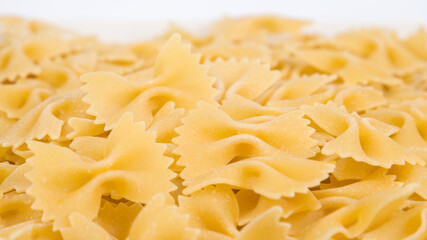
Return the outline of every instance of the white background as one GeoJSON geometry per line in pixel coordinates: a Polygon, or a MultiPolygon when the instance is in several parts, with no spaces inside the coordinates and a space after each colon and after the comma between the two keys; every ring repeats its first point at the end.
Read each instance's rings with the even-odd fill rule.
{"type": "Polygon", "coordinates": [[[71,0],[67,1],[55,0],[0,0],[0,15],[10,15],[42,20],[57,24],[86,33],[96,34],[105,40],[119,41],[138,40],[163,31],[169,21],[178,22],[182,25],[200,28],[204,24],[224,16],[234,16],[270,14],[313,20],[323,27],[341,29],[350,26],[372,26],[379,25],[397,29],[403,31],[411,31],[421,24],[427,24],[427,0],[358,0],[354,1],[340,0],[274,0],[217,0],[213,1],[199,0],[178,0],[174,1],[154,0],[71,0]]]}

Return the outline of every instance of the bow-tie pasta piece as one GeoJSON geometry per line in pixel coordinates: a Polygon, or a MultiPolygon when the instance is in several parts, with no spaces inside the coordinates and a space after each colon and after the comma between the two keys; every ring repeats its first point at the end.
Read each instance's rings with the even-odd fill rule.
{"type": "Polygon", "coordinates": [[[47,99],[26,114],[3,135],[0,138],[0,144],[3,146],[11,146],[17,148],[27,142],[35,139],[40,140],[47,138],[50,140],[57,140],[62,141],[67,140],[66,135],[72,131],[71,127],[67,124],[68,119],[72,117],[89,117],[86,112],[87,106],[88,105],[81,101],[84,95],[78,88],[61,94],[55,95],[47,99]]]}
{"type": "Polygon", "coordinates": [[[216,78],[215,86],[219,90],[219,94],[215,97],[219,101],[232,95],[236,94],[249,99],[253,100],[260,96],[265,91],[278,80],[280,76],[280,72],[270,70],[269,64],[262,64],[258,61],[249,61],[246,59],[240,61],[236,61],[236,59],[231,59],[226,61],[219,59],[210,64],[209,73],[212,76],[216,78]]]}
{"type": "Polygon", "coordinates": [[[0,111],[5,112],[8,118],[15,119],[19,119],[34,108],[39,104],[52,95],[53,95],[53,91],[49,89],[48,85],[41,82],[35,81],[26,81],[18,82],[15,84],[0,85],[0,111]]]}
{"type": "Polygon", "coordinates": [[[327,85],[332,82],[333,82],[337,79],[337,75],[329,75],[314,74],[310,75],[306,75],[293,77],[290,80],[281,82],[270,98],[267,103],[268,106],[281,107],[298,107],[304,104],[310,105],[316,103],[325,103],[333,98],[335,94],[336,89],[331,85],[327,85]]]}
{"type": "Polygon", "coordinates": [[[7,164],[7,167],[2,164],[6,164],[4,163],[0,163],[0,166],[6,167],[8,169],[1,169],[2,171],[6,170],[7,171],[11,171],[1,182],[1,178],[0,180],[0,197],[2,197],[4,193],[10,192],[10,191],[14,190],[18,193],[20,193],[25,192],[25,191],[31,184],[24,176],[30,169],[29,164],[25,163],[19,166],[7,164]]]}
{"type": "Polygon", "coordinates": [[[163,156],[164,146],[155,142],[155,134],[151,132],[146,132],[144,123],[134,123],[131,114],[127,113],[121,119],[108,137],[102,150],[103,158],[96,161],[78,154],[67,148],[39,142],[31,142],[29,146],[35,155],[27,160],[31,165],[33,169],[25,176],[33,183],[26,192],[35,197],[33,208],[43,210],[43,217],[45,221],[54,220],[54,230],[69,225],[68,216],[73,212],[79,213],[91,220],[95,218],[99,208],[102,194],[110,194],[116,198],[124,198],[132,201],[145,203],[156,193],[168,193],[176,188],[170,181],[176,175],[167,168],[172,163],[172,159],[163,156]]]}
{"type": "Polygon", "coordinates": [[[248,190],[241,190],[235,195],[239,203],[239,212],[240,210],[239,222],[238,222],[240,226],[245,225],[264,213],[266,211],[271,208],[275,206],[279,206],[283,211],[281,218],[287,218],[293,214],[306,211],[312,211],[317,210],[321,207],[320,203],[313,194],[309,192],[305,194],[301,194],[297,193],[294,197],[288,198],[283,197],[278,200],[272,199],[267,198],[257,194],[252,191],[248,190]]]}
{"type": "Polygon", "coordinates": [[[114,240],[115,238],[110,235],[107,231],[87,218],[83,215],[76,212],[70,214],[69,220],[71,227],[67,227],[59,229],[64,240],[84,240],[88,239],[95,240],[114,240]]]}
{"type": "Polygon", "coordinates": [[[360,112],[365,111],[376,108],[382,105],[386,104],[386,100],[383,96],[382,92],[371,87],[366,87],[357,86],[348,88],[341,91],[335,96],[334,101],[340,105],[345,106],[348,112],[360,112]]]}
{"type": "Polygon", "coordinates": [[[427,35],[426,31],[422,28],[420,28],[417,32],[408,37],[403,43],[406,47],[412,51],[412,53],[425,60],[427,60],[427,46],[426,48],[427,40],[427,35]]]}
{"type": "Polygon", "coordinates": [[[267,121],[272,119],[285,113],[296,109],[291,108],[271,107],[264,106],[258,103],[237,95],[234,95],[222,101],[222,104],[218,107],[230,116],[233,120],[242,122],[247,123],[259,123],[267,121]]]}
{"type": "MultiPolygon", "coordinates": [[[[47,61],[43,61],[40,63],[41,71],[36,77],[37,80],[48,83],[51,88],[55,89],[55,91],[59,93],[67,91],[78,88],[82,85],[78,76],[73,70],[67,67],[60,64],[47,61]]],[[[31,79],[33,78],[28,78],[31,79]]]]}
{"type": "Polygon", "coordinates": [[[398,240],[420,240],[427,239],[427,203],[422,203],[422,204],[404,212],[399,213],[381,226],[367,233],[361,240],[375,240],[379,239],[398,240]]]}
{"type": "Polygon", "coordinates": [[[414,192],[417,187],[416,183],[399,188],[394,188],[365,197],[326,216],[314,222],[304,231],[300,237],[300,239],[307,240],[327,240],[332,238],[337,235],[341,234],[347,238],[355,238],[365,231],[379,226],[388,220],[404,203],[407,198],[414,192]]]}
{"type": "Polygon", "coordinates": [[[401,182],[395,182],[396,176],[390,175],[386,175],[387,169],[380,169],[370,175],[362,180],[345,186],[335,187],[331,179],[331,187],[326,184],[320,185],[321,190],[314,190],[313,193],[317,199],[321,199],[329,197],[346,197],[354,199],[360,199],[367,196],[374,194],[381,191],[402,186],[404,184],[401,182]]]}
{"type": "Polygon", "coordinates": [[[156,112],[166,103],[170,101],[175,102],[177,108],[182,108],[188,110],[196,107],[197,102],[202,100],[214,103],[213,98],[216,92],[211,86],[215,80],[207,76],[207,68],[199,63],[199,57],[191,54],[189,46],[181,45],[179,35],[173,35],[163,47],[158,56],[154,68],[153,75],[151,80],[135,81],[130,81],[125,78],[113,73],[101,72],[89,73],[82,76],[82,80],[87,83],[82,89],[89,94],[85,97],[85,101],[91,105],[87,112],[96,116],[96,123],[105,123],[107,130],[112,128],[124,112],[132,112],[138,122],[142,120],[150,124],[156,112]]]}
{"type": "Polygon", "coordinates": [[[175,129],[180,136],[172,140],[179,147],[174,151],[181,156],[178,164],[186,167],[180,175],[185,179],[193,177],[206,173],[218,167],[223,166],[237,157],[244,158],[263,156],[276,156],[281,155],[301,157],[312,157],[315,153],[313,149],[316,143],[310,136],[314,130],[307,126],[308,121],[302,118],[303,114],[301,111],[292,111],[281,115],[268,121],[257,124],[242,123],[234,120],[226,113],[217,107],[206,103],[200,103],[199,108],[191,111],[189,116],[182,119],[184,125],[175,129]]]}
{"type": "Polygon", "coordinates": [[[336,74],[341,78],[349,85],[355,85],[360,84],[365,85],[371,83],[378,83],[386,85],[394,85],[401,84],[402,81],[388,73],[385,69],[357,56],[352,55],[348,53],[326,49],[299,49],[294,51],[296,57],[301,59],[313,66],[321,71],[331,74],[336,74]]]}
{"type": "Polygon", "coordinates": [[[4,195],[0,200],[0,229],[5,228],[24,222],[28,221],[37,220],[41,218],[42,212],[31,209],[31,204],[35,201],[32,197],[24,193],[20,194],[13,192],[4,195]]]}
{"type": "MultiPolygon", "coordinates": [[[[6,114],[7,113],[0,112],[0,139],[11,127],[16,121],[16,120],[8,118],[6,114]]],[[[2,148],[0,144],[0,153],[2,152],[2,148]]]]}
{"type": "Polygon", "coordinates": [[[141,239],[154,240],[161,240],[165,239],[172,240],[197,240],[200,230],[189,227],[189,216],[184,214],[180,213],[176,205],[170,205],[165,202],[166,200],[164,195],[158,194],[151,199],[139,214],[132,225],[129,236],[126,240],[137,240],[141,239]]]}
{"type": "Polygon", "coordinates": [[[366,163],[354,161],[353,159],[349,158],[343,158],[338,160],[337,160],[335,164],[335,169],[333,173],[332,173],[335,178],[340,181],[349,180],[361,180],[365,178],[374,172],[378,169],[378,167],[370,165],[366,163]]]}
{"type": "Polygon", "coordinates": [[[22,78],[28,76],[32,74],[37,74],[41,72],[41,68],[32,61],[29,57],[25,55],[24,51],[21,45],[15,43],[15,44],[10,45],[0,49],[0,83],[6,81],[12,81],[10,82],[16,81],[17,78],[22,78]]]}
{"type": "Polygon", "coordinates": [[[222,37],[231,41],[241,41],[250,39],[254,40],[260,37],[266,37],[262,35],[273,34],[277,34],[290,33],[295,34],[299,32],[302,27],[310,23],[307,21],[303,21],[299,20],[282,18],[273,16],[263,16],[259,17],[253,17],[235,18],[237,19],[229,18],[225,18],[215,24],[212,28],[211,34],[215,36],[222,37]]]}
{"type": "Polygon", "coordinates": [[[390,137],[397,142],[403,146],[414,150],[427,151],[427,142],[421,134],[422,130],[423,129],[419,129],[415,120],[411,115],[405,112],[401,111],[383,109],[377,110],[367,112],[364,116],[371,117],[391,125],[399,128],[399,130],[390,137]]]}
{"type": "Polygon", "coordinates": [[[353,53],[370,60],[376,65],[385,69],[392,74],[402,75],[414,72],[426,65],[402,44],[398,42],[397,37],[392,32],[370,29],[372,30],[361,30],[337,35],[336,40],[339,46],[352,52],[353,53]]]}
{"type": "Polygon", "coordinates": [[[52,227],[52,223],[44,223],[37,221],[29,221],[23,223],[17,224],[0,230],[0,240],[22,240],[45,239],[62,239],[59,231],[53,231],[52,227]]]}
{"type": "Polygon", "coordinates": [[[290,224],[286,223],[280,222],[280,219],[283,213],[282,209],[277,206],[268,210],[261,215],[256,218],[250,223],[243,228],[240,233],[236,240],[255,240],[259,239],[282,240],[297,240],[294,238],[289,236],[288,234],[291,227],[290,224]]]}
{"type": "Polygon", "coordinates": [[[354,160],[367,163],[374,166],[379,166],[385,168],[389,168],[394,164],[402,165],[406,162],[413,164],[417,163],[423,165],[424,161],[413,152],[399,144],[383,133],[371,125],[367,119],[362,118],[355,113],[349,114],[343,111],[333,104],[316,104],[313,106],[302,106],[303,111],[320,127],[336,138],[325,144],[322,150],[322,154],[328,155],[337,154],[342,158],[352,157],[354,160]]]}
{"type": "Polygon", "coordinates": [[[257,193],[269,198],[276,199],[283,197],[292,197],[297,193],[307,193],[309,187],[317,186],[320,182],[328,177],[328,173],[333,171],[334,165],[327,163],[304,159],[283,156],[281,157],[259,157],[249,158],[220,167],[200,176],[194,178],[186,179],[183,183],[186,187],[182,193],[189,194],[208,185],[215,184],[227,184],[239,189],[250,189],[257,193]]]}
{"type": "Polygon", "coordinates": [[[222,185],[215,187],[209,186],[204,189],[194,193],[189,197],[179,196],[179,208],[181,212],[189,215],[190,216],[188,225],[193,228],[201,229],[198,240],[223,239],[223,240],[235,238],[238,234],[237,223],[239,216],[239,212],[237,200],[233,192],[228,188],[222,185]]]}
{"type": "Polygon", "coordinates": [[[420,184],[420,187],[415,190],[416,193],[424,199],[427,200],[427,168],[422,166],[406,164],[402,166],[394,166],[390,169],[389,174],[394,175],[396,175],[396,180],[402,182],[406,184],[412,183],[416,183],[420,184]]]}

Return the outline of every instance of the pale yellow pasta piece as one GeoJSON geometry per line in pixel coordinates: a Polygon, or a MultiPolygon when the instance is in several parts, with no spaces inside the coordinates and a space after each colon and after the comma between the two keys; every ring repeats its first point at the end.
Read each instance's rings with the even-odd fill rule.
{"type": "Polygon", "coordinates": [[[268,106],[283,107],[298,107],[301,105],[306,104],[310,105],[317,102],[320,103],[325,103],[333,98],[335,94],[335,88],[327,84],[332,82],[337,79],[337,75],[328,75],[315,74],[311,75],[296,76],[287,81],[282,82],[274,92],[270,98],[267,103],[268,106]]]}
{"type": "Polygon", "coordinates": [[[26,56],[35,62],[40,62],[43,60],[50,59],[57,56],[67,53],[71,50],[68,41],[58,36],[47,35],[41,34],[43,35],[34,35],[31,39],[25,40],[22,44],[22,48],[26,56]]]}
{"type": "Polygon", "coordinates": [[[237,222],[239,218],[239,207],[234,193],[228,188],[224,186],[209,186],[204,189],[193,193],[190,197],[180,196],[178,197],[179,201],[179,211],[190,216],[188,226],[194,228],[200,229],[200,233],[197,239],[201,240],[220,239],[229,240],[234,238],[238,235],[237,222]]]}
{"type": "Polygon", "coordinates": [[[5,112],[8,118],[15,119],[19,119],[24,115],[53,94],[52,90],[48,89],[48,85],[41,82],[35,81],[27,81],[23,82],[19,82],[15,84],[0,85],[0,111],[5,112]]]}
{"type": "Polygon", "coordinates": [[[82,102],[82,97],[85,95],[78,89],[76,89],[50,97],[27,113],[2,136],[0,138],[0,144],[3,146],[12,146],[16,148],[29,141],[36,139],[40,140],[47,137],[51,140],[67,140],[65,136],[73,130],[67,125],[67,120],[72,117],[86,117],[87,104],[82,102]]]}
{"type": "Polygon", "coordinates": [[[38,74],[36,78],[43,82],[48,83],[51,87],[51,88],[55,89],[58,93],[67,91],[78,88],[82,85],[78,76],[73,70],[66,67],[60,64],[47,61],[42,61],[40,64],[41,70],[40,74],[38,74]]]}
{"type": "Polygon", "coordinates": [[[400,166],[393,166],[390,170],[389,174],[392,174],[397,176],[396,180],[407,184],[412,183],[417,183],[421,186],[414,191],[420,196],[426,200],[427,200],[427,168],[422,166],[405,164],[406,165],[400,166]]]}
{"type": "Polygon", "coordinates": [[[422,240],[427,238],[427,204],[423,203],[405,212],[398,214],[381,226],[367,233],[362,239],[365,240],[378,240],[382,239],[393,240],[422,240]]]}
{"type": "Polygon", "coordinates": [[[22,47],[18,44],[13,44],[0,49],[0,82],[9,81],[14,81],[20,77],[25,77],[31,74],[37,74],[41,72],[41,68],[38,66],[30,59],[26,56],[22,47]]]}
{"type": "Polygon", "coordinates": [[[164,146],[156,143],[154,133],[145,131],[144,123],[134,123],[130,113],[124,115],[108,137],[105,146],[102,150],[103,156],[101,160],[96,161],[76,153],[67,148],[39,142],[31,142],[29,147],[34,153],[34,157],[27,160],[33,168],[26,176],[32,183],[27,192],[36,198],[32,208],[43,210],[43,220],[54,220],[54,230],[69,225],[68,216],[73,212],[78,212],[90,219],[94,219],[99,208],[101,196],[108,193],[115,197],[122,197],[133,201],[146,203],[155,193],[168,193],[176,188],[169,180],[176,175],[167,168],[173,160],[163,156],[164,146]],[[57,172],[61,173],[59,181],[57,172]]]}
{"type": "Polygon", "coordinates": [[[339,233],[348,238],[355,238],[365,231],[372,229],[384,223],[393,215],[395,211],[399,209],[407,198],[414,192],[417,187],[416,183],[399,188],[394,188],[368,196],[362,199],[344,207],[312,223],[301,235],[301,239],[307,240],[311,239],[315,240],[330,239],[339,233]]]}
{"type": "Polygon", "coordinates": [[[0,200],[0,229],[4,228],[23,222],[40,219],[42,212],[31,209],[31,204],[33,203],[34,199],[30,196],[24,193],[19,194],[15,192],[11,192],[4,195],[0,200]]]}
{"type": "MultiPolygon", "coordinates": [[[[14,165],[10,165],[9,168],[13,168],[13,171],[8,174],[7,177],[2,180],[0,186],[0,197],[5,193],[15,190],[18,193],[26,192],[25,191],[31,184],[24,176],[29,170],[30,172],[30,168],[28,163],[25,163],[19,166],[14,165]]],[[[0,164],[4,164],[5,163],[0,163],[0,164]]]]}
{"type": "Polygon", "coordinates": [[[157,240],[165,239],[174,240],[196,240],[200,231],[196,229],[189,227],[189,215],[181,214],[175,205],[168,205],[165,201],[164,195],[158,194],[151,199],[139,214],[132,225],[129,236],[126,240],[140,240],[138,239],[157,240]]]}
{"type": "Polygon", "coordinates": [[[102,72],[92,73],[82,76],[82,80],[87,83],[83,88],[88,94],[84,99],[92,106],[88,109],[88,113],[95,115],[96,119],[95,123],[106,123],[106,129],[111,129],[124,112],[132,112],[138,122],[142,120],[150,124],[156,111],[169,101],[175,102],[177,108],[183,108],[188,110],[196,107],[196,102],[202,100],[214,103],[213,97],[216,91],[211,87],[214,80],[206,75],[208,70],[203,66],[199,64],[199,57],[195,55],[191,55],[189,47],[181,44],[179,35],[173,35],[163,47],[158,56],[154,68],[153,80],[140,82],[130,81],[118,75],[110,73],[102,72]]]}
{"type": "Polygon", "coordinates": [[[370,29],[372,30],[361,30],[337,35],[336,40],[338,45],[371,61],[377,66],[379,66],[394,74],[402,75],[413,72],[425,66],[425,64],[401,44],[397,41],[396,37],[390,32],[370,29]]]}
{"type": "Polygon", "coordinates": [[[182,193],[189,194],[208,185],[215,184],[227,184],[239,189],[250,189],[257,193],[269,198],[276,199],[283,197],[292,197],[297,193],[307,193],[309,187],[317,186],[322,180],[327,178],[329,173],[333,171],[334,165],[327,163],[297,158],[282,156],[277,156],[273,157],[259,157],[249,158],[217,168],[205,174],[190,179],[186,179],[183,183],[186,187],[182,193]],[[270,183],[275,182],[275,184],[270,183]]]}
{"type": "Polygon", "coordinates": [[[112,236],[117,239],[125,239],[129,234],[130,228],[137,215],[138,215],[142,208],[142,205],[137,203],[131,204],[129,203],[125,204],[121,202],[116,205],[110,202],[105,201],[103,206],[100,209],[98,213],[98,217],[93,221],[101,226],[112,236]]]}
{"type": "Polygon", "coordinates": [[[354,161],[353,159],[349,158],[344,158],[336,161],[335,165],[335,169],[333,173],[332,173],[336,179],[340,181],[347,180],[361,180],[368,176],[374,172],[378,169],[378,167],[367,164],[368,163],[354,161]]]}
{"type": "Polygon", "coordinates": [[[95,136],[104,133],[104,127],[106,127],[102,124],[95,124],[93,119],[82,118],[76,117],[70,117],[67,122],[71,129],[73,130],[65,136],[65,137],[69,139],[73,139],[77,137],[86,136],[95,136]]]}
{"type": "MultiPolygon", "coordinates": [[[[386,175],[387,171],[386,169],[380,169],[358,182],[347,185],[341,187],[329,188],[326,185],[326,189],[316,190],[313,191],[314,196],[318,199],[337,196],[346,197],[354,199],[359,199],[376,193],[382,191],[392,188],[401,187],[403,183],[395,181],[396,176],[390,175],[386,175]]],[[[321,188],[325,188],[325,186],[321,184],[321,188]]]]}
{"type": "Polygon", "coordinates": [[[416,150],[420,150],[427,151],[427,142],[421,134],[419,129],[415,120],[411,115],[405,112],[392,110],[376,110],[367,112],[364,116],[371,117],[379,120],[388,124],[393,125],[399,127],[399,130],[391,136],[392,139],[400,144],[405,147],[416,150]]]}
{"type": "Polygon", "coordinates": [[[403,43],[403,44],[407,47],[416,55],[420,57],[425,60],[427,60],[427,46],[426,48],[427,40],[427,36],[426,31],[422,28],[420,28],[417,32],[408,37],[403,43]]]}
{"type": "Polygon", "coordinates": [[[263,34],[298,33],[302,27],[309,24],[311,22],[306,21],[291,19],[282,18],[273,16],[260,16],[256,17],[230,18],[225,18],[222,20],[217,22],[212,28],[211,35],[223,37],[231,41],[238,41],[247,40],[257,36],[259,34],[263,34]]]}
{"type": "Polygon", "coordinates": [[[216,78],[215,86],[219,90],[219,94],[215,97],[218,101],[236,94],[252,100],[258,97],[280,78],[280,71],[271,71],[269,64],[262,64],[258,61],[249,61],[246,59],[238,61],[234,58],[227,61],[220,59],[218,59],[214,62],[210,64],[209,73],[212,76],[216,78]]]}
{"type": "Polygon", "coordinates": [[[176,129],[180,136],[172,141],[179,146],[174,152],[182,156],[177,163],[186,167],[180,175],[185,179],[197,176],[224,165],[237,157],[244,157],[244,158],[261,156],[288,155],[303,157],[309,157],[315,155],[312,149],[315,145],[315,141],[309,136],[313,133],[313,129],[307,127],[308,121],[302,118],[302,111],[294,111],[283,114],[269,121],[257,124],[253,124],[241,123],[232,119],[224,112],[219,109],[215,106],[205,103],[200,103],[198,109],[191,111],[190,116],[186,117],[182,120],[184,125],[176,129]]]}
{"type": "Polygon", "coordinates": [[[61,234],[57,231],[53,231],[51,222],[47,223],[42,223],[38,221],[30,221],[18,224],[17,224],[0,230],[0,240],[23,240],[46,239],[61,239],[61,234]]]}
{"type": "Polygon", "coordinates": [[[243,122],[248,123],[259,123],[267,121],[295,109],[290,108],[270,107],[264,106],[258,103],[237,95],[233,95],[223,101],[219,108],[230,116],[234,120],[243,122]]]}
{"type": "Polygon", "coordinates": [[[253,220],[272,207],[279,206],[283,211],[281,218],[287,218],[293,214],[306,211],[317,210],[321,207],[320,203],[313,194],[309,192],[305,194],[301,194],[297,193],[294,197],[290,198],[280,198],[279,200],[271,199],[262,196],[257,194],[252,191],[248,190],[241,190],[235,195],[239,203],[240,216],[239,219],[239,225],[245,225],[253,220]]]}
{"type": "Polygon", "coordinates": [[[90,220],[80,213],[75,212],[70,214],[69,220],[71,227],[67,227],[59,229],[64,240],[83,240],[87,239],[100,240],[114,240],[114,238],[100,226],[96,224],[90,220]]]}
{"type": "Polygon", "coordinates": [[[276,206],[271,208],[256,218],[242,229],[236,240],[255,240],[260,239],[283,240],[295,240],[295,238],[288,236],[289,229],[291,228],[290,224],[286,223],[280,222],[280,217],[282,216],[283,212],[280,207],[276,206]]]}
{"type": "Polygon", "coordinates": [[[332,74],[336,74],[340,77],[349,85],[361,84],[365,85],[372,82],[387,85],[396,85],[401,83],[400,79],[394,77],[384,69],[360,57],[355,56],[345,52],[336,51],[325,49],[297,49],[299,50],[294,50],[296,57],[300,58],[320,70],[332,74]]]}
{"type": "Polygon", "coordinates": [[[385,168],[389,168],[394,164],[402,165],[406,162],[413,164],[417,163],[423,165],[424,161],[414,153],[409,150],[375,128],[366,119],[359,117],[356,113],[349,114],[341,110],[332,104],[322,105],[324,104],[316,104],[313,106],[303,106],[302,108],[309,117],[319,126],[335,138],[325,144],[322,150],[322,154],[328,155],[337,154],[343,158],[352,157],[355,161],[364,162],[374,166],[379,166],[385,168]]]}
{"type": "Polygon", "coordinates": [[[376,108],[382,105],[386,104],[386,100],[383,96],[382,92],[371,87],[366,87],[357,86],[348,88],[341,91],[336,95],[333,101],[340,105],[344,105],[348,112],[360,112],[365,111],[376,108]]]}

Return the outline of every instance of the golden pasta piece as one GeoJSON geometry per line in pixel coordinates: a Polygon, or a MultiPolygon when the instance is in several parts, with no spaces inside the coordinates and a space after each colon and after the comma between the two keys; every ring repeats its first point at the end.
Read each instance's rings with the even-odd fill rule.
{"type": "Polygon", "coordinates": [[[67,148],[39,142],[31,142],[29,147],[35,154],[29,161],[33,169],[25,176],[33,183],[27,192],[36,198],[32,208],[43,210],[43,220],[54,220],[54,230],[70,225],[68,217],[73,211],[79,213],[91,220],[95,218],[99,208],[101,196],[109,193],[113,196],[121,197],[133,201],[146,203],[155,193],[168,193],[176,188],[169,180],[176,175],[167,168],[173,160],[163,156],[165,147],[155,142],[154,132],[146,132],[144,123],[134,123],[130,113],[124,115],[110,134],[103,149],[103,158],[97,161],[78,154],[67,148]],[[57,172],[61,172],[59,180],[57,172]],[[82,202],[76,205],[75,202],[82,202]]]}
{"type": "Polygon", "coordinates": [[[295,51],[295,56],[299,58],[322,71],[332,74],[336,74],[341,78],[349,85],[363,84],[364,85],[371,83],[378,83],[386,85],[396,85],[401,83],[401,80],[393,76],[384,69],[360,57],[344,52],[335,51],[327,49],[299,49],[295,51]]]}
{"type": "Polygon", "coordinates": [[[283,197],[278,200],[272,199],[267,198],[257,194],[252,191],[248,190],[241,190],[235,195],[239,203],[240,216],[239,219],[239,225],[245,225],[253,220],[269,209],[275,206],[279,206],[283,212],[281,218],[287,218],[293,214],[306,211],[318,210],[321,206],[320,203],[310,191],[305,194],[296,193],[294,197],[288,198],[283,197]]]}
{"type": "Polygon", "coordinates": [[[417,187],[417,184],[412,184],[404,187],[391,189],[368,196],[354,203],[344,207],[312,223],[302,234],[300,239],[315,240],[330,239],[338,234],[342,234],[348,238],[353,238],[357,237],[366,230],[372,229],[387,221],[403,204],[406,199],[414,192],[417,187]]]}
{"type": "Polygon", "coordinates": [[[189,227],[189,216],[184,214],[179,213],[178,208],[174,205],[168,205],[165,201],[164,195],[158,194],[151,199],[139,214],[132,225],[129,236],[126,240],[137,240],[142,239],[159,240],[163,239],[178,240],[196,240],[200,232],[200,230],[189,227]]]}
{"type": "Polygon", "coordinates": [[[35,220],[39,220],[42,215],[42,212],[38,211],[32,209],[31,206],[34,201],[32,197],[24,193],[19,194],[15,192],[11,192],[4,195],[0,200],[0,229],[6,228],[10,226],[24,222],[35,220]]]}
{"type": "Polygon", "coordinates": [[[52,140],[66,140],[66,135],[72,131],[68,125],[67,120],[72,117],[84,117],[88,116],[86,112],[87,106],[82,100],[83,94],[78,88],[64,93],[52,96],[41,103],[34,108],[24,116],[15,124],[4,135],[0,137],[0,144],[3,146],[12,146],[16,148],[32,140],[41,140],[45,138],[52,140]]]}
{"type": "Polygon", "coordinates": [[[97,117],[95,123],[106,123],[106,130],[110,130],[124,112],[132,112],[138,122],[142,120],[150,124],[156,112],[165,104],[170,101],[175,102],[177,108],[183,108],[187,110],[195,108],[197,102],[202,100],[214,103],[213,97],[216,91],[211,87],[214,80],[206,75],[207,71],[206,67],[199,64],[199,57],[195,55],[191,55],[189,46],[181,45],[179,35],[173,35],[163,47],[158,56],[154,68],[153,79],[149,81],[130,81],[116,74],[104,72],[90,73],[82,76],[82,80],[87,83],[83,88],[88,94],[84,100],[91,105],[87,112],[97,117]]]}
{"type": "MultiPolygon", "coordinates": [[[[7,167],[8,169],[1,170],[6,171],[14,169],[1,181],[0,186],[0,198],[5,193],[15,190],[17,193],[21,193],[26,191],[26,189],[32,184],[24,176],[26,173],[30,171],[29,163],[25,163],[19,166],[13,165],[8,165],[7,167]]],[[[0,163],[0,166],[4,166],[5,163],[0,163]]]]}
{"type": "Polygon", "coordinates": [[[188,225],[193,228],[200,229],[201,231],[197,239],[201,240],[220,239],[233,239],[238,235],[237,222],[239,218],[239,207],[234,193],[227,187],[219,185],[215,187],[209,186],[201,190],[194,193],[189,197],[179,196],[179,207],[180,211],[190,216],[188,225]]]}
{"type": "Polygon", "coordinates": [[[232,59],[225,61],[221,59],[218,59],[209,65],[209,74],[216,78],[215,86],[220,91],[216,98],[219,101],[225,98],[228,98],[235,94],[252,100],[258,97],[279,79],[280,75],[279,71],[271,71],[269,64],[262,64],[256,61],[249,61],[246,59],[239,61],[232,59]]]}
{"type": "Polygon", "coordinates": [[[323,146],[322,153],[326,155],[338,154],[342,158],[352,157],[354,160],[367,163],[374,166],[379,166],[385,168],[390,168],[393,164],[402,165],[406,162],[413,164],[419,164],[424,165],[424,161],[417,155],[395,141],[372,126],[366,119],[362,118],[355,113],[349,114],[341,110],[332,104],[322,105],[324,104],[316,104],[313,106],[303,106],[302,108],[309,117],[318,125],[327,132],[336,137],[323,146]]]}
{"type": "Polygon", "coordinates": [[[314,74],[312,75],[305,75],[296,77],[289,80],[285,82],[281,82],[270,98],[267,102],[267,106],[282,107],[298,107],[304,104],[310,105],[316,103],[325,103],[333,98],[336,90],[331,86],[326,84],[333,82],[337,79],[337,75],[326,75],[314,74]]]}
{"type": "Polygon", "coordinates": [[[388,221],[379,227],[367,233],[362,239],[365,240],[388,239],[393,240],[409,239],[418,240],[427,239],[427,204],[423,203],[405,212],[400,213],[393,217],[388,221]]]}
{"type": "Polygon", "coordinates": [[[287,223],[280,222],[280,218],[282,214],[282,209],[276,206],[268,210],[261,215],[256,218],[250,223],[243,228],[240,233],[236,240],[253,240],[260,239],[283,240],[281,239],[290,240],[294,240],[296,239],[287,235],[291,226],[287,223]]]}
{"type": "Polygon", "coordinates": [[[358,87],[353,87],[345,89],[341,91],[335,96],[334,101],[339,104],[345,106],[348,112],[358,112],[365,111],[376,108],[382,105],[386,104],[386,100],[383,96],[382,92],[371,87],[364,87],[356,86],[358,87]]]}

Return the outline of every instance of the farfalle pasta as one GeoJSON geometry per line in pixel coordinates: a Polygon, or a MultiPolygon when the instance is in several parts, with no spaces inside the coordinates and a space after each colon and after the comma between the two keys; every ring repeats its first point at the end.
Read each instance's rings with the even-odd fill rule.
{"type": "Polygon", "coordinates": [[[162,35],[143,41],[124,44],[105,43],[92,36],[84,36],[45,23],[13,17],[0,17],[0,240],[46,239],[83,240],[260,240],[383,239],[426,240],[427,234],[427,35],[423,28],[404,39],[391,30],[375,29],[351,30],[328,36],[303,32],[309,22],[272,16],[226,18],[216,23],[203,35],[195,35],[177,25],[172,25],[162,35]]]}

